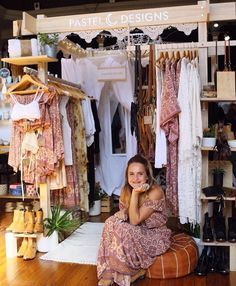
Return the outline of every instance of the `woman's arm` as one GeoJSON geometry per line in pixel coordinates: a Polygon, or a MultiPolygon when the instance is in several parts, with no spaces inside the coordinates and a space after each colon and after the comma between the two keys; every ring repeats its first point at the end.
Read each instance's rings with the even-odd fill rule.
{"type": "MultiPolygon", "coordinates": [[[[140,224],[142,222],[148,218],[154,211],[153,209],[141,206],[141,207],[138,206],[140,194],[144,192],[143,191],[140,187],[140,189],[133,189],[129,208],[129,220],[131,224],[136,225],[140,224]]],[[[153,186],[148,195],[149,199],[154,200],[159,200],[163,198],[164,194],[160,186],[154,185],[156,186],[153,186]]]]}

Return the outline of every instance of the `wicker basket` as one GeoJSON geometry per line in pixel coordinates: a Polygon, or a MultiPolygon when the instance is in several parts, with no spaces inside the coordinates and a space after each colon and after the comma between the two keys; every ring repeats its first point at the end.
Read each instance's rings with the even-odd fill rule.
{"type": "Polygon", "coordinates": [[[6,195],[7,193],[8,187],[7,189],[7,184],[0,184],[0,195],[6,195]]]}

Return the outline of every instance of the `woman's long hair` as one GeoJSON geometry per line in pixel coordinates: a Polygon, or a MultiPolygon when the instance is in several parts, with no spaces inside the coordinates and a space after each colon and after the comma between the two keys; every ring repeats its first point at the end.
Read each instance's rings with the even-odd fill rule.
{"type": "MultiPolygon", "coordinates": [[[[121,192],[120,200],[125,207],[127,208],[129,207],[132,191],[133,188],[129,185],[128,180],[128,172],[129,166],[133,163],[139,163],[143,165],[144,165],[146,173],[148,178],[147,182],[150,186],[149,191],[154,183],[154,179],[153,176],[152,167],[149,161],[141,155],[137,154],[138,155],[133,156],[128,162],[125,174],[125,184],[122,189],[121,192]]],[[[140,193],[139,206],[141,206],[144,201],[148,191],[141,194],[140,193]]]]}

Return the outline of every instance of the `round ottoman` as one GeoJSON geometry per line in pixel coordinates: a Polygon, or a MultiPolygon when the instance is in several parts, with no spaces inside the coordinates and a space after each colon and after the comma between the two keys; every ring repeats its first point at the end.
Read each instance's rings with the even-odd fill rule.
{"type": "Polygon", "coordinates": [[[170,248],[163,254],[157,257],[157,258],[154,262],[147,270],[146,276],[150,278],[162,279],[175,278],[184,276],[192,272],[195,268],[197,264],[198,258],[198,249],[196,244],[192,237],[188,235],[183,233],[182,233],[172,235],[170,248]]]}

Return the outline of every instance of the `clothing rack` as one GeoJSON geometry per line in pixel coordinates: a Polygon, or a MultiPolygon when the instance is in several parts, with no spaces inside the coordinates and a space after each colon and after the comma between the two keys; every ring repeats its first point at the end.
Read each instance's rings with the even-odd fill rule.
{"type": "MultiPolygon", "coordinates": [[[[81,85],[77,84],[64,80],[60,78],[58,78],[49,74],[48,77],[48,81],[53,83],[63,85],[68,87],[71,88],[77,92],[78,92],[78,94],[77,98],[80,99],[84,99],[86,98],[91,99],[90,97],[86,96],[82,90],[81,89],[81,85]]],[[[23,71],[27,74],[31,75],[38,76],[38,71],[34,69],[28,67],[24,67],[23,71]]],[[[70,95],[69,92],[67,92],[65,93],[69,96],[70,95]]],[[[74,97],[73,95],[72,97],[74,97]]]]}

